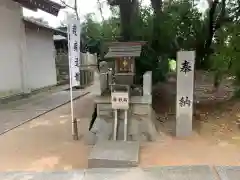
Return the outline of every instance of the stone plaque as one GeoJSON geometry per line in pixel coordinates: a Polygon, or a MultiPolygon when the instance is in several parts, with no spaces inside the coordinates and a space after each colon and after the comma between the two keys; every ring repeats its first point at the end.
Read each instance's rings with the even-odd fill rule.
{"type": "Polygon", "coordinates": [[[112,92],[111,94],[112,108],[115,109],[129,109],[129,97],[128,92],[112,92]]]}
{"type": "Polygon", "coordinates": [[[123,57],[119,58],[116,60],[117,66],[117,73],[133,73],[134,58],[132,57],[123,57]]]}

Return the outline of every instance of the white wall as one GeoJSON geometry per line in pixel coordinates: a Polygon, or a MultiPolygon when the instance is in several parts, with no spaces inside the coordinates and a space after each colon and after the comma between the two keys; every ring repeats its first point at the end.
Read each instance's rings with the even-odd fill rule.
{"type": "Polygon", "coordinates": [[[55,49],[53,39],[53,33],[47,30],[43,29],[30,29],[26,28],[26,43],[28,58],[27,68],[28,70],[28,84],[31,90],[32,89],[36,89],[41,88],[52,85],[56,85],[57,83],[56,71],[55,58],[55,49]]]}
{"type": "Polygon", "coordinates": [[[57,81],[55,63],[55,51],[53,39],[53,33],[45,29],[39,31],[32,29],[25,29],[25,25],[22,19],[22,8],[19,4],[14,2],[10,0],[0,0],[0,23],[1,21],[0,30],[0,98],[7,96],[24,92],[27,93],[34,89],[38,89],[44,87],[57,84],[57,81]]]}
{"type": "Polygon", "coordinates": [[[1,21],[0,30],[0,97],[18,93],[22,91],[21,71],[20,66],[21,68],[21,63],[20,59],[21,55],[20,45],[21,41],[21,22],[22,24],[21,8],[18,4],[8,0],[0,0],[0,23],[1,21]]]}

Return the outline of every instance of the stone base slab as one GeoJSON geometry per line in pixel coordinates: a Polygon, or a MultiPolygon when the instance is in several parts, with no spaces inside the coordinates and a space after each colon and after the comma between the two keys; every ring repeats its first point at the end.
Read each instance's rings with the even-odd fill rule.
{"type": "Polygon", "coordinates": [[[138,142],[118,141],[100,141],[93,147],[88,159],[88,167],[91,168],[113,168],[130,167],[134,167],[138,165],[139,159],[139,144],[138,142]]]}

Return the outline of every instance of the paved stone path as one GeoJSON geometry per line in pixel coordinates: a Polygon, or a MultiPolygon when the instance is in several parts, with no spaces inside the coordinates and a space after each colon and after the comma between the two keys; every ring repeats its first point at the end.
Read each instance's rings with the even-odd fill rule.
{"type": "Polygon", "coordinates": [[[218,173],[221,180],[240,180],[240,166],[218,166],[220,167],[216,167],[218,173]]]}
{"type": "MultiPolygon", "coordinates": [[[[69,102],[70,100],[70,95],[69,91],[59,91],[61,92],[57,92],[50,94],[46,95],[40,98],[32,98],[20,105],[12,107],[13,108],[9,107],[8,109],[4,109],[0,110],[0,135],[1,135],[18,126],[48,112],[60,106],[69,102]]],[[[78,91],[73,91],[73,98],[76,99],[88,93],[88,91],[86,90],[80,90],[78,91]]]]}
{"type": "Polygon", "coordinates": [[[145,180],[239,180],[240,176],[240,167],[218,167],[212,168],[208,166],[168,166],[166,167],[153,167],[141,169],[142,168],[116,169],[111,168],[107,169],[98,169],[100,168],[74,171],[58,172],[39,172],[35,173],[31,172],[6,172],[0,173],[0,179],[3,180],[126,180],[130,179],[145,180]]]}

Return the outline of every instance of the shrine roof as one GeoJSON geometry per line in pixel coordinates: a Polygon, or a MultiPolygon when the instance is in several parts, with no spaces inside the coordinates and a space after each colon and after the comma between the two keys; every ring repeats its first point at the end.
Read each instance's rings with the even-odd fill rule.
{"type": "Polygon", "coordinates": [[[106,53],[105,58],[123,57],[139,57],[141,53],[142,47],[142,46],[146,43],[142,41],[140,42],[117,42],[107,43],[108,45],[109,50],[107,54],[106,53]]]}
{"type": "Polygon", "coordinates": [[[22,4],[20,5],[31,10],[36,11],[39,9],[55,16],[57,16],[60,10],[60,9],[64,8],[63,6],[57,3],[50,0],[11,0],[16,2],[20,4],[22,4]]]}

